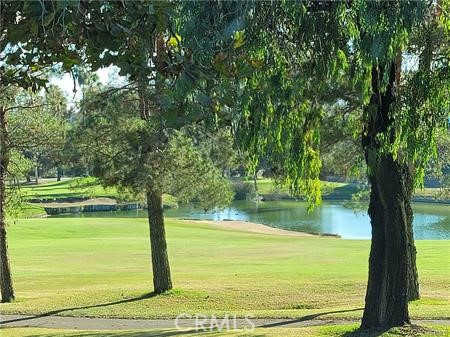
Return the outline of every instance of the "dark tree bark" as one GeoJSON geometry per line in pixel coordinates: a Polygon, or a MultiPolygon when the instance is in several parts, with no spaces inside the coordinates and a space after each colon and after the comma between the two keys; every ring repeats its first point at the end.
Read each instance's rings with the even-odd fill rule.
{"type": "Polygon", "coordinates": [[[412,220],[410,211],[411,194],[405,187],[411,179],[411,175],[404,165],[401,165],[394,160],[391,155],[385,155],[379,158],[378,166],[370,177],[371,189],[369,212],[372,228],[372,242],[369,263],[369,277],[366,298],[366,303],[362,323],[362,328],[386,327],[399,326],[409,323],[408,302],[408,273],[410,260],[409,249],[408,222],[412,220]]]}
{"type": "Polygon", "coordinates": [[[172,289],[172,285],[170,269],[167,248],[166,237],[164,223],[162,199],[161,194],[150,190],[147,194],[148,217],[149,221],[150,233],[151,251],[153,275],[154,292],[158,294],[172,289]]]}
{"type": "Polygon", "coordinates": [[[63,173],[61,168],[58,164],[57,169],[57,180],[58,182],[61,181],[62,175],[63,173]]]}
{"type": "Polygon", "coordinates": [[[415,251],[412,233],[412,226],[413,212],[411,206],[413,179],[410,167],[391,154],[383,152],[379,140],[379,135],[383,134],[392,137],[389,133],[389,128],[393,122],[390,110],[396,98],[395,91],[395,84],[400,70],[398,62],[393,62],[389,68],[389,83],[383,92],[380,83],[383,76],[383,69],[375,65],[372,70],[372,94],[370,103],[366,110],[369,120],[366,124],[362,139],[366,159],[369,169],[369,180],[371,184],[369,211],[372,229],[372,241],[369,262],[369,274],[365,308],[362,320],[361,329],[400,326],[410,322],[408,310],[409,284],[418,281],[415,272],[415,281],[411,280],[415,269],[415,251]]]}
{"type": "MultiPolygon", "coordinates": [[[[147,202],[150,233],[151,252],[153,276],[154,292],[159,294],[172,289],[172,285],[170,268],[168,256],[164,220],[162,198],[162,193],[151,189],[147,190],[147,202]]],[[[148,84],[148,79],[143,78],[139,81],[138,88],[140,118],[143,120],[148,120],[152,114],[159,114],[161,109],[151,109],[146,95],[145,89],[148,84]]],[[[155,64],[157,68],[164,63],[163,50],[164,52],[164,37],[160,32],[156,37],[155,54],[156,52],[155,64]]],[[[160,73],[163,69],[158,69],[155,82],[155,89],[158,94],[162,87],[162,79],[160,73]]],[[[159,141],[162,142],[155,147],[157,148],[164,148],[165,138],[163,130],[160,125],[159,134],[160,134],[159,141]]]]}
{"type": "Polygon", "coordinates": [[[6,193],[5,189],[7,169],[9,162],[6,121],[5,116],[5,110],[0,106],[0,276],[1,298],[1,302],[12,302],[14,299],[14,293],[11,274],[8,252],[7,237],[5,217],[5,199],[6,193]]]}
{"type": "Polygon", "coordinates": [[[39,179],[38,177],[39,173],[38,164],[38,160],[39,159],[35,158],[35,163],[34,172],[35,178],[34,176],[35,180],[35,184],[38,185],[39,179]]]}

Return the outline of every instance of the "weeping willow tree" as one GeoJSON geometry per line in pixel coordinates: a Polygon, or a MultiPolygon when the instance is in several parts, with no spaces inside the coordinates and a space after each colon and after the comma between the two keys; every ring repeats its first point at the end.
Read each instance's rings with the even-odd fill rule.
{"type": "MultiPolygon", "coordinates": [[[[408,300],[419,297],[415,248],[412,227],[411,193],[422,182],[424,165],[434,153],[436,130],[447,122],[449,107],[448,45],[448,2],[429,3],[422,1],[351,1],[345,2],[281,1],[277,2],[251,2],[235,7],[223,2],[204,4],[187,4],[190,14],[208,23],[220,24],[215,30],[221,32],[217,44],[205,43],[206,48],[211,47],[211,68],[226,80],[229,92],[236,97],[237,104],[223,102],[223,110],[229,112],[235,122],[238,141],[254,154],[255,162],[261,153],[267,153],[278,166],[284,183],[289,186],[292,193],[306,193],[311,208],[320,202],[320,127],[325,113],[332,106],[345,106],[356,97],[361,113],[360,118],[362,146],[367,166],[367,176],[371,186],[369,213],[372,227],[372,242],[369,263],[369,274],[362,328],[398,326],[409,322],[408,300]]],[[[200,25],[192,28],[194,32],[203,29],[200,25]]],[[[204,63],[205,52],[197,58],[204,63]]]]}

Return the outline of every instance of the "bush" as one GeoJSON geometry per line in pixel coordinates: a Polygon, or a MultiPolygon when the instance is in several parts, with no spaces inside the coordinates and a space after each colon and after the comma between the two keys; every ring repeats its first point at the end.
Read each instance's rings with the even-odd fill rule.
{"type": "Polygon", "coordinates": [[[253,184],[248,182],[237,181],[232,183],[232,187],[235,194],[234,200],[252,200],[256,198],[257,197],[257,193],[255,189],[253,184]]]}

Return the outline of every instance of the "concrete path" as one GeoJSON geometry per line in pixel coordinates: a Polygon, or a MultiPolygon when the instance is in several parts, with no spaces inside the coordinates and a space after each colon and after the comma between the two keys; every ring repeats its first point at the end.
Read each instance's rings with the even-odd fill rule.
{"type": "MultiPolygon", "coordinates": [[[[199,319],[180,319],[176,321],[175,319],[120,319],[86,318],[57,316],[39,315],[33,316],[19,315],[0,315],[0,327],[32,327],[87,330],[137,330],[160,329],[175,329],[177,328],[186,330],[204,327],[208,329],[212,326],[219,327],[222,323],[223,329],[228,325],[220,318],[215,321],[210,318],[206,319],[199,317],[199,319]]],[[[323,320],[315,319],[310,316],[305,316],[297,319],[239,319],[234,320],[231,316],[228,320],[229,327],[238,329],[251,328],[253,323],[255,327],[265,328],[272,327],[283,328],[281,327],[297,328],[313,326],[338,325],[357,323],[360,321],[344,320],[323,320]]],[[[417,320],[412,323],[420,325],[425,324],[446,325],[450,325],[450,320],[417,320]]]]}

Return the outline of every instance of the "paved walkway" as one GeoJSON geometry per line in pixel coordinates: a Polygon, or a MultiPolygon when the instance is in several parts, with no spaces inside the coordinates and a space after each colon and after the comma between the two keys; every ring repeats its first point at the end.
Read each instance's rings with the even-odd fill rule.
{"type": "MultiPolygon", "coordinates": [[[[115,319],[93,318],[68,317],[58,316],[38,315],[34,316],[18,315],[0,315],[0,327],[34,327],[68,329],[93,330],[133,330],[162,329],[174,329],[177,327],[184,329],[192,329],[198,327],[200,322],[206,329],[212,325],[217,327],[224,323],[222,319],[212,320],[199,318],[197,322],[195,319],[180,319],[177,321],[174,319],[115,319]]],[[[295,319],[236,319],[235,322],[231,316],[228,321],[230,328],[251,328],[252,324],[256,327],[264,328],[273,327],[283,327],[296,328],[312,326],[319,326],[357,323],[360,321],[342,320],[322,320],[316,319],[312,315],[302,317],[295,319]]],[[[450,320],[417,320],[412,323],[421,325],[423,324],[450,325],[450,320]]],[[[226,328],[226,324],[222,326],[226,328]]]]}

